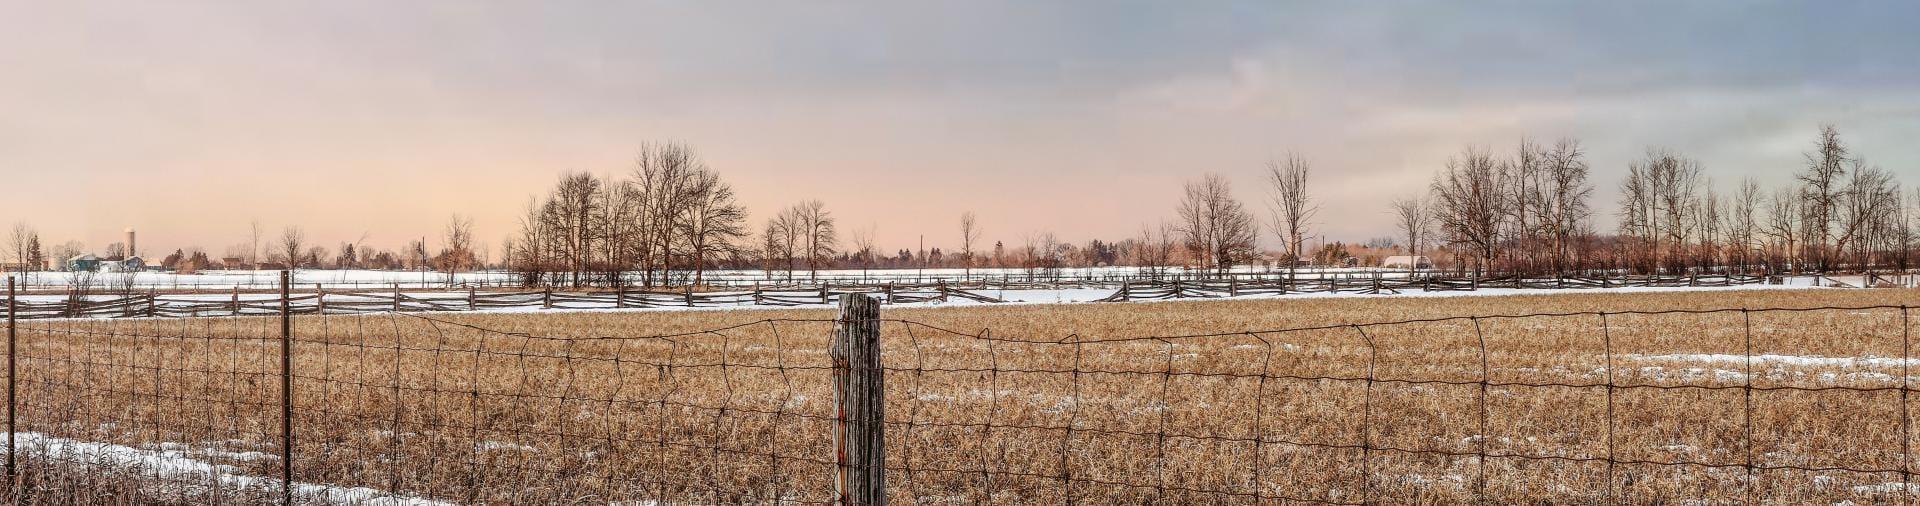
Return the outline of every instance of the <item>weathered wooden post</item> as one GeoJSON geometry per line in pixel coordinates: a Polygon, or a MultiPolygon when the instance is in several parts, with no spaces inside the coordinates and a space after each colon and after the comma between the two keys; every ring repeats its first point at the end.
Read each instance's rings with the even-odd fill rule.
{"type": "Polygon", "coordinates": [[[326,313],[326,293],[323,287],[316,285],[316,298],[317,314],[324,316],[326,313]]]}
{"type": "Polygon", "coordinates": [[[879,302],[864,294],[851,293],[840,296],[840,316],[835,326],[830,353],[834,369],[834,421],[832,438],[836,453],[834,484],[837,504],[851,506],[882,506],[886,505],[884,430],[884,372],[881,361],[879,302]]]}
{"type": "Polygon", "coordinates": [[[15,464],[16,445],[15,436],[18,432],[16,425],[17,375],[16,353],[17,343],[16,315],[17,297],[14,277],[9,275],[7,283],[8,298],[7,305],[7,353],[8,357],[7,392],[7,443],[6,470],[9,483],[14,483],[13,478],[17,476],[15,464]]]}
{"type": "Polygon", "coordinates": [[[684,289],[685,303],[686,307],[695,307],[694,287],[690,282],[684,289]]]}
{"type": "Polygon", "coordinates": [[[392,312],[398,313],[401,309],[402,297],[398,283],[394,283],[393,286],[392,312]]]}
{"type": "Polygon", "coordinates": [[[552,295],[552,287],[546,287],[543,291],[543,309],[547,309],[549,310],[553,308],[552,295]]]}
{"type": "Polygon", "coordinates": [[[477,309],[476,304],[476,291],[473,286],[469,285],[467,297],[467,309],[470,311],[474,311],[477,309]]]}
{"type": "Polygon", "coordinates": [[[292,470],[294,463],[292,456],[294,442],[293,437],[292,344],[291,293],[291,271],[282,270],[281,274],[280,313],[281,338],[280,357],[281,451],[281,486],[282,504],[293,505],[293,483],[292,470]]]}
{"type": "Polygon", "coordinates": [[[239,289],[237,285],[232,288],[231,297],[231,307],[233,316],[239,316],[241,313],[241,308],[239,298],[239,289]]]}

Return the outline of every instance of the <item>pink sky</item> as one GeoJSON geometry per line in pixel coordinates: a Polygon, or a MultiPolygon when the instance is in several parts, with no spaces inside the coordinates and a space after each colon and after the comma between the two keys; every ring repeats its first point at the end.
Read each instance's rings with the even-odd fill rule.
{"type": "MultiPolygon", "coordinates": [[[[465,3],[247,5],[171,3],[101,7],[29,3],[0,8],[0,139],[0,220],[30,222],[50,244],[76,238],[98,251],[130,225],[140,230],[145,254],[196,245],[216,254],[244,240],[255,219],[272,231],[296,223],[324,247],[361,238],[388,249],[425,234],[432,244],[450,213],[473,216],[481,237],[498,248],[525,202],[567,169],[622,174],[635,147],[646,141],[685,141],[733,183],[758,223],[767,213],[802,199],[823,199],[848,231],[872,226],[884,248],[955,244],[960,213],[977,212],[989,243],[1051,231],[1071,241],[1122,238],[1171,216],[1181,183],[1211,171],[1229,176],[1241,197],[1265,215],[1262,161],[1292,150],[1314,161],[1321,230],[1331,239],[1358,241],[1391,233],[1383,201],[1420,190],[1448,156],[1469,143],[1507,150],[1520,138],[1580,137],[1589,147],[1600,209],[1610,209],[1618,173],[1649,146],[1670,147],[1701,160],[1721,187],[1749,174],[1770,185],[1786,182],[1820,122],[1836,123],[1860,152],[1913,182],[1920,99],[1894,59],[1914,38],[1830,42],[1864,55],[1835,71],[1766,48],[1832,40],[1822,30],[1685,39],[1703,45],[1678,55],[1584,32],[1587,24],[1635,20],[1632,11],[1595,13],[1529,13],[1543,26],[1522,44],[1428,26],[1420,9],[1251,12],[1115,12],[1104,8],[970,3],[929,7],[493,6],[465,3]]],[[[1850,35],[1900,32],[1868,22],[1846,25],[1850,35]]],[[[1514,26],[1470,16],[1461,23],[1514,26]]]]}

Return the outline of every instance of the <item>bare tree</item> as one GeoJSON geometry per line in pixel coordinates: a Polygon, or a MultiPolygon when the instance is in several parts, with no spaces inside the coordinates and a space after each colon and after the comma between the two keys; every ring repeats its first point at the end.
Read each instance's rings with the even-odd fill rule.
{"type": "Polygon", "coordinates": [[[261,224],[257,219],[250,222],[250,249],[247,256],[248,262],[254,270],[259,270],[259,255],[261,251],[261,244],[264,234],[264,230],[261,224]]]}
{"type": "Polygon", "coordinates": [[[764,234],[765,256],[771,266],[776,259],[785,270],[787,281],[792,281],[796,265],[796,259],[801,244],[802,228],[798,208],[792,206],[770,218],[766,224],[764,234]]]}
{"type": "Polygon", "coordinates": [[[23,274],[33,269],[29,269],[30,259],[37,247],[37,233],[27,224],[23,222],[16,222],[12,226],[5,245],[7,258],[17,266],[17,270],[23,274]]]}
{"type": "Polygon", "coordinates": [[[1829,246],[1833,237],[1833,223],[1842,195],[1842,185],[1841,178],[1846,170],[1849,152],[1840,139],[1836,128],[1832,125],[1822,125],[1813,152],[1805,153],[1806,167],[1796,177],[1801,184],[1801,197],[1804,201],[1803,247],[1809,251],[1804,257],[1822,272],[1826,271],[1830,262],[1829,246]]]}
{"type": "Polygon", "coordinates": [[[1773,265],[1776,272],[1783,263],[1789,272],[1798,272],[1804,268],[1800,259],[1801,249],[1797,247],[1799,240],[1805,236],[1802,220],[1807,216],[1798,191],[1782,189],[1775,192],[1768,201],[1766,229],[1764,233],[1773,240],[1774,246],[1768,249],[1779,257],[1770,259],[1769,263],[1773,265]]]}
{"type": "Polygon", "coordinates": [[[1853,159],[1850,164],[1847,180],[1833,213],[1837,232],[1834,245],[1835,253],[1849,253],[1855,269],[1871,272],[1874,251],[1887,234],[1887,221],[1899,203],[1899,190],[1890,173],[1857,159],[1853,159]]]}
{"type": "Polygon", "coordinates": [[[447,281],[449,286],[454,284],[458,272],[472,269],[475,262],[475,255],[473,249],[473,224],[470,218],[455,214],[449,218],[443,233],[443,249],[440,255],[439,265],[447,274],[447,281]]]}
{"type": "Polygon", "coordinates": [[[738,248],[737,242],[749,235],[746,226],[746,209],[736,202],[731,186],[720,179],[717,173],[703,168],[695,172],[690,182],[679,222],[690,263],[694,271],[693,284],[703,284],[703,272],[710,260],[733,252],[738,248]]]}
{"type": "Polygon", "coordinates": [[[1289,276],[1294,273],[1299,260],[1304,256],[1304,240],[1308,233],[1309,222],[1317,212],[1317,206],[1312,203],[1307,186],[1311,170],[1310,164],[1303,158],[1294,154],[1288,154],[1284,161],[1267,161],[1267,176],[1272,192],[1270,206],[1274,231],[1278,235],[1287,256],[1289,276]]]}
{"type": "Polygon", "coordinates": [[[1588,183],[1589,167],[1584,157],[1584,151],[1577,140],[1563,139],[1545,153],[1544,166],[1546,179],[1541,186],[1547,198],[1541,205],[1542,222],[1551,242],[1552,266],[1556,273],[1562,273],[1575,263],[1575,244],[1582,240],[1591,211],[1588,201],[1594,188],[1588,183]]]}
{"type": "Polygon", "coordinates": [[[642,235],[640,257],[644,284],[665,283],[664,276],[672,271],[678,232],[682,232],[689,201],[694,198],[706,167],[691,147],[675,143],[643,145],[638,155],[631,176],[640,204],[639,225],[642,235]]]}
{"type": "Polygon", "coordinates": [[[1178,211],[1181,223],[1180,233],[1185,237],[1187,247],[1200,267],[1224,274],[1234,265],[1252,256],[1257,230],[1254,218],[1232,194],[1230,183],[1219,174],[1208,174],[1200,180],[1187,183],[1178,211]]]}
{"type": "Polygon", "coordinates": [[[1696,213],[1699,209],[1696,193],[1701,186],[1701,166],[1695,161],[1663,149],[1649,149],[1643,159],[1630,164],[1627,178],[1622,185],[1621,233],[1634,243],[1628,250],[1634,257],[1627,260],[1645,269],[1676,268],[1686,264],[1689,239],[1698,236],[1696,213]]]}
{"type": "Polygon", "coordinates": [[[970,270],[974,263],[974,245],[980,236],[980,231],[977,227],[975,213],[968,211],[962,214],[960,227],[961,231],[961,247],[963,270],[963,278],[970,277],[970,270]]]}
{"type": "Polygon", "coordinates": [[[795,209],[805,245],[804,251],[810,271],[810,280],[818,280],[818,270],[829,262],[837,247],[837,236],[834,217],[824,208],[824,202],[817,200],[808,200],[796,205],[795,209]]]}
{"type": "Polygon", "coordinates": [[[581,286],[583,274],[591,268],[593,247],[600,235],[594,226],[595,217],[600,215],[604,202],[597,197],[604,182],[586,172],[564,175],[547,204],[546,215],[543,219],[548,227],[552,228],[558,237],[559,255],[566,262],[572,286],[581,286]]]}
{"type": "Polygon", "coordinates": [[[1751,266],[1753,253],[1757,247],[1755,243],[1758,226],[1758,216],[1757,212],[1762,200],[1760,185],[1754,178],[1743,178],[1732,202],[1729,231],[1729,238],[1734,254],[1733,262],[1743,271],[1751,266]]]}
{"type": "Polygon", "coordinates": [[[288,269],[297,269],[305,251],[305,233],[299,226],[288,226],[282,232],[279,243],[279,252],[285,255],[288,269]]]}
{"type": "Polygon", "coordinates": [[[1444,169],[1431,185],[1433,200],[1432,215],[1450,243],[1472,250],[1477,258],[1476,271],[1484,272],[1492,268],[1499,246],[1500,233],[1510,215],[1507,204],[1501,193],[1509,176],[1504,164],[1497,163],[1487,150],[1469,147],[1459,157],[1448,159],[1444,169]]]}
{"type": "Polygon", "coordinates": [[[1177,249],[1177,227],[1170,224],[1163,223],[1156,226],[1143,226],[1134,248],[1135,252],[1133,260],[1135,264],[1146,268],[1150,276],[1157,280],[1166,273],[1166,269],[1174,263],[1174,255],[1177,249]]]}
{"type": "Polygon", "coordinates": [[[1394,200],[1391,204],[1395,219],[1402,235],[1406,239],[1409,257],[1409,279],[1413,276],[1418,269],[1421,245],[1427,238],[1432,218],[1428,216],[1428,205],[1424,199],[1417,195],[1394,200]]]}
{"type": "Polygon", "coordinates": [[[851,235],[851,240],[855,249],[852,253],[855,261],[861,266],[863,280],[866,276],[868,269],[872,266],[874,255],[874,236],[878,225],[870,225],[868,227],[855,229],[851,235]]]}

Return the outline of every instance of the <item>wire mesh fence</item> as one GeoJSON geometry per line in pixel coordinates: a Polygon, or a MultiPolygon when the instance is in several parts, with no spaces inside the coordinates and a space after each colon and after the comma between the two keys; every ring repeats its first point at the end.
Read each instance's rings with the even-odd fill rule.
{"type": "MultiPolygon", "coordinates": [[[[1438,503],[1913,502],[1910,313],[1905,305],[1477,316],[1183,335],[1022,336],[888,318],[867,321],[879,327],[884,495],[897,503],[1438,503]]],[[[554,335],[536,319],[468,321],[457,315],[382,313],[360,315],[13,322],[9,452],[12,498],[81,502],[510,503],[835,503],[836,427],[849,419],[836,400],[836,373],[851,367],[828,352],[838,319],[776,319],[663,335],[554,335]]]]}

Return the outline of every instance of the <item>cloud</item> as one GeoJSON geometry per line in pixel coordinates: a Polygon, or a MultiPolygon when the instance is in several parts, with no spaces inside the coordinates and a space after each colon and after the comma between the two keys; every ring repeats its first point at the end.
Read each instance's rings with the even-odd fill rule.
{"type": "Polygon", "coordinates": [[[1235,4],[1205,8],[1151,4],[983,2],[892,4],[599,4],[351,3],[252,5],[178,2],[97,8],[63,4],[17,4],[0,13],[0,27],[12,40],[0,53],[0,170],[33,192],[0,201],[0,212],[37,223],[51,236],[103,239],[132,224],[162,239],[219,249],[256,216],[271,223],[305,223],[317,240],[371,236],[394,246],[435,229],[453,211],[475,215],[482,237],[504,237],[520,204],[566,169],[618,175],[640,141],[673,139],[692,143],[737,184],[750,207],[763,213],[804,198],[824,198],[847,223],[877,225],[880,245],[906,244],[923,231],[935,240],[961,210],[979,210],[984,225],[1004,239],[1049,229],[1070,240],[1119,237],[1170,215],[1180,182],[1213,171],[1230,177],[1245,200],[1261,201],[1260,166],[1268,158],[1295,151],[1315,161],[1327,234],[1357,240],[1389,230],[1383,200],[1419,190],[1447,157],[1469,143],[1506,150],[1521,138],[1580,137],[1590,150],[1603,210],[1620,169],[1652,145],[1698,157],[1723,185],[1747,174],[1784,182],[1818,123],[1837,123],[1862,154],[1909,180],[1916,178],[1920,67],[1910,64],[1920,45],[1904,25],[1920,12],[1912,3],[1760,3],[1726,6],[1633,2],[1594,4],[1235,4]]]}

